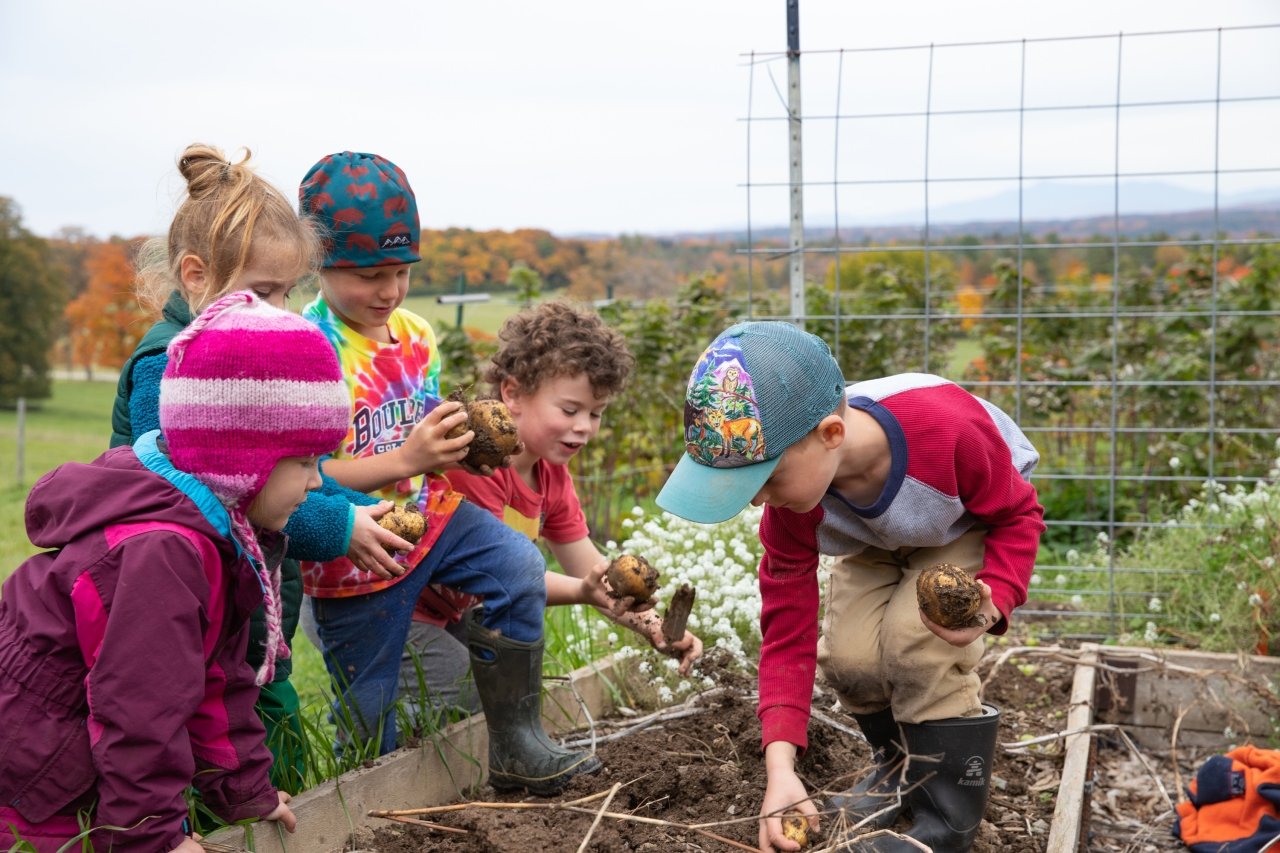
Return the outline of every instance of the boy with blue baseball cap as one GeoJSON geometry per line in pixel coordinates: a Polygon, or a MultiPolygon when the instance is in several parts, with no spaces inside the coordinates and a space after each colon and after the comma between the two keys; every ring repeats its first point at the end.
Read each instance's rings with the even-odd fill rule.
{"type": "MultiPolygon", "coordinates": [[[[691,374],[684,409],[686,452],[658,498],[659,507],[698,523],[728,520],[750,504],[767,506],[759,529],[765,555],[758,570],[763,604],[758,708],[768,776],[759,842],[763,851],[799,849],[782,834],[778,812],[797,803],[816,825],[817,813],[793,767],[797,754],[808,746],[806,732],[816,667],[863,730],[877,755],[876,771],[832,802],[852,824],[871,817],[863,831],[890,826],[908,806],[915,820],[909,835],[940,853],[968,852],[985,810],[1000,712],[979,700],[975,667],[984,650],[983,633],[1005,633],[1012,610],[1024,601],[1043,525],[1043,512],[1029,478],[1040,456],[1006,413],[937,375],[905,374],[847,385],[825,342],[784,322],[735,324],[709,345],[691,374]],[[918,608],[915,587],[920,572],[935,563],[950,563],[976,576],[982,587],[982,608],[970,627],[950,629],[931,623],[918,608]],[[819,637],[818,555],[836,555],[819,637]],[[911,755],[943,756],[939,762],[910,762],[902,779],[903,749],[911,755]]],[[[887,835],[858,843],[854,850],[908,853],[917,847],[887,835]]]]}

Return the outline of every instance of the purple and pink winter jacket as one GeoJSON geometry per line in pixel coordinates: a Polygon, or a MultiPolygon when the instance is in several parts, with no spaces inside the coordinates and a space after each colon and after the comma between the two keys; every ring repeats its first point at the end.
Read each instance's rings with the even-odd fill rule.
{"type": "Polygon", "coordinates": [[[264,730],[252,708],[258,693],[246,656],[249,616],[263,599],[258,575],[231,536],[228,515],[208,488],[170,464],[152,432],[134,446],[112,449],[90,464],[68,463],[43,476],[27,498],[25,522],[32,543],[51,550],[26,560],[3,585],[0,604],[0,841],[11,823],[28,830],[58,826],[96,802],[93,825],[130,828],[93,833],[94,846],[122,853],[167,852],[182,841],[187,810],[182,791],[193,783],[212,812],[227,821],[265,816],[277,806],[264,730]]]}

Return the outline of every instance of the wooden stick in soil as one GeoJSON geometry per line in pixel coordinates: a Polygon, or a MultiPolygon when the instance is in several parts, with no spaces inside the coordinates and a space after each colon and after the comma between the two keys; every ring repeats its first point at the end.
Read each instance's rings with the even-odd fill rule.
{"type": "Polygon", "coordinates": [[[668,644],[672,644],[684,638],[687,623],[696,595],[696,589],[685,583],[674,593],[663,620],[662,634],[668,644]]]}
{"type": "Polygon", "coordinates": [[[383,819],[400,823],[418,826],[450,833],[463,834],[469,834],[468,830],[446,826],[409,817],[384,816],[383,819]]]}
{"type": "Polygon", "coordinates": [[[1171,758],[1175,779],[1175,784],[1179,804],[1186,800],[1183,783],[1178,764],[1177,747],[1177,742],[1179,730],[1184,717],[1199,703],[1198,698],[1184,710],[1180,708],[1172,729],[1171,740],[1171,758]]]}
{"type": "Polygon", "coordinates": [[[602,818],[616,794],[621,787],[621,783],[615,783],[608,793],[608,795],[600,809],[592,822],[586,835],[579,846],[577,853],[585,853],[587,847],[602,818]]]}

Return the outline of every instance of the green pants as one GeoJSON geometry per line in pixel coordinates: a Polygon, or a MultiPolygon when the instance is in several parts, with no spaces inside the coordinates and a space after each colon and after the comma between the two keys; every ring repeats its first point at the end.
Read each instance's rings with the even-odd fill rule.
{"type": "Polygon", "coordinates": [[[263,685],[255,709],[266,729],[266,743],[274,758],[271,773],[271,781],[279,789],[291,794],[298,794],[305,786],[305,771],[304,752],[306,743],[299,715],[299,696],[290,681],[285,680],[263,685]]]}

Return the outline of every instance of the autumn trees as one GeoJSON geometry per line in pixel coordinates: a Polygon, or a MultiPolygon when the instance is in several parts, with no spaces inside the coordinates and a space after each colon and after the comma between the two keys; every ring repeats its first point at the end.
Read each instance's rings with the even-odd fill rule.
{"type": "Polygon", "coordinates": [[[47,398],[51,392],[48,371],[48,359],[55,327],[64,301],[62,282],[52,266],[47,243],[23,228],[18,207],[12,200],[0,196],[0,400],[12,400],[20,397],[47,398]]]}

